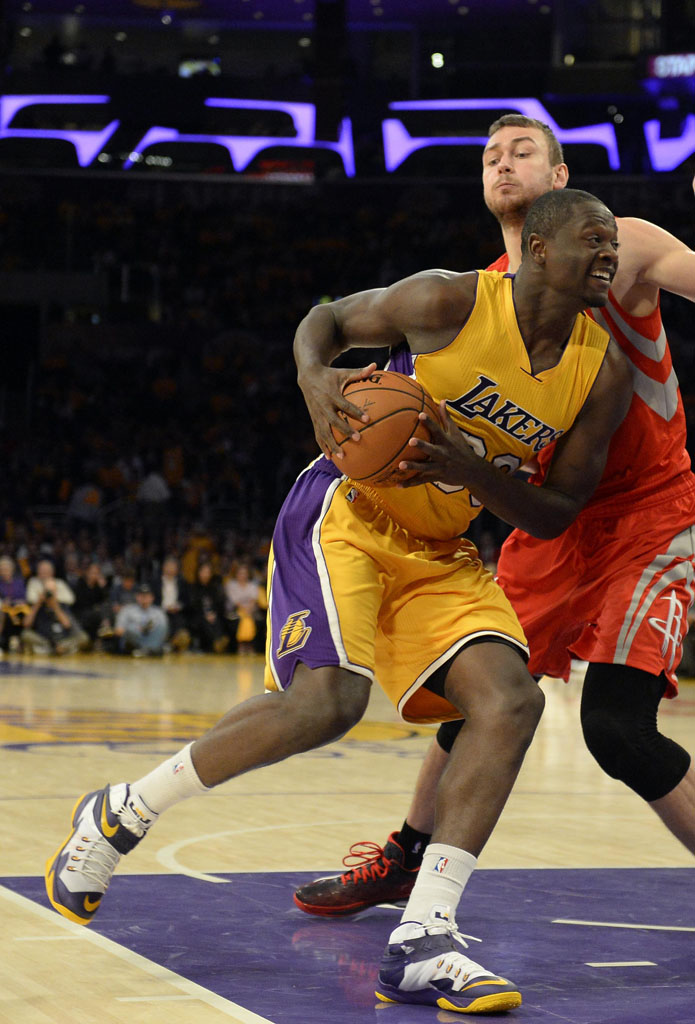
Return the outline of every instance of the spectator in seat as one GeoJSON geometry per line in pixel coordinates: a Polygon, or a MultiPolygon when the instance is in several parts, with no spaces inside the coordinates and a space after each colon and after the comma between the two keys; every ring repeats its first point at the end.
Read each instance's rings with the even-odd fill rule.
{"type": "Polygon", "coordinates": [[[0,559],[0,648],[4,651],[18,649],[20,644],[19,638],[25,618],[30,610],[26,600],[26,587],[23,577],[17,570],[14,560],[9,555],[2,555],[0,559]]]}
{"type": "Polygon", "coordinates": [[[151,585],[153,591],[155,603],[163,609],[167,617],[171,648],[180,652],[187,650],[191,642],[188,618],[189,606],[189,586],[181,574],[179,559],[173,555],[169,555],[164,558],[160,575],[155,578],[151,585]]]}
{"type": "Polygon", "coordinates": [[[136,598],[137,580],[137,576],[135,570],[130,566],[125,566],[120,576],[115,576],[112,582],[109,594],[109,599],[111,606],[111,614],[114,619],[124,605],[134,603],[136,598]]]}
{"type": "Polygon", "coordinates": [[[143,583],[136,587],[135,602],[123,605],[117,615],[114,628],[114,634],[117,639],[119,652],[137,657],[150,656],[161,656],[164,652],[164,647],[168,633],[168,624],[167,617],[163,609],[155,604],[153,591],[149,584],[143,583]]]}
{"type": "Polygon", "coordinates": [[[64,580],[55,577],[53,562],[43,558],[37,565],[36,575],[30,579],[27,585],[27,599],[30,609],[25,619],[21,635],[22,646],[30,653],[61,654],[75,653],[88,645],[89,638],[74,617],[72,610],[75,600],[73,591],[64,580]]]}
{"type": "Polygon", "coordinates": [[[260,638],[265,619],[264,604],[264,594],[259,582],[251,576],[250,567],[246,562],[240,562],[224,584],[226,604],[226,614],[231,632],[240,653],[249,653],[256,649],[255,644],[260,638]]]}
{"type": "Polygon", "coordinates": [[[75,595],[74,614],[80,625],[88,635],[92,645],[96,642],[97,638],[104,635],[104,631],[109,624],[108,586],[99,563],[93,560],[87,566],[75,587],[75,595]]]}
{"type": "Polygon", "coordinates": [[[201,651],[208,652],[223,653],[229,647],[230,641],[225,614],[225,599],[223,586],[220,577],[214,574],[211,562],[204,561],[198,566],[195,583],[191,586],[190,620],[194,643],[201,651]]]}

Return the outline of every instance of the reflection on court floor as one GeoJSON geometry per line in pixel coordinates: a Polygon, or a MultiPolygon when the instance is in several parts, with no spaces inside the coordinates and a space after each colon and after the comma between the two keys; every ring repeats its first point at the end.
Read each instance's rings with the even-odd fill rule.
{"type": "MultiPolygon", "coordinates": [[[[339,922],[308,917],[290,899],[297,883],[338,868],[351,843],[367,839],[381,842],[402,822],[433,728],[404,724],[377,687],[364,720],[340,741],[236,779],[162,818],[152,836],[120,865],[103,906],[90,929],[71,924],[49,908],[42,880],[43,864],[67,835],[71,810],[79,794],[110,781],[137,778],[209,727],[231,706],[263,692],[263,658],[188,654],[151,660],[86,654],[62,659],[11,657],[0,660],[0,912],[4,938],[0,970],[0,1020],[19,1024],[111,1021],[115,1024],[310,1024],[455,1024],[463,1016],[426,1007],[376,1003],[374,985],[380,955],[398,912],[377,908],[339,922]]],[[[459,917],[462,930],[485,940],[471,946],[471,957],[509,976],[523,988],[524,1005],[502,1018],[513,1024],[692,1024],[695,987],[695,870],[692,856],[635,795],[600,771],[586,749],[579,725],[581,672],[568,685],[545,679],[546,710],[512,796],[469,884],[459,917]]],[[[680,698],[661,707],[664,730],[689,750],[695,750],[695,682],[683,682],[680,698]]]]}
{"type": "MultiPolygon", "coordinates": [[[[465,916],[458,914],[461,930],[484,941],[471,944],[470,956],[514,979],[524,993],[524,1005],[504,1019],[537,1024],[692,1024],[695,975],[695,869],[636,869],[481,870],[473,876],[464,898],[465,916]]],[[[353,918],[331,921],[306,915],[292,906],[291,891],[310,873],[224,874],[222,885],[178,875],[116,876],[99,915],[90,929],[249,1012],[245,1020],[278,1024],[359,1024],[374,1019],[383,1024],[418,1024],[462,1020],[460,1015],[428,1008],[377,1003],[374,993],[377,965],[387,935],[398,919],[398,911],[377,907],[353,918]]],[[[3,878],[4,886],[47,907],[42,878],[3,878]]]]}

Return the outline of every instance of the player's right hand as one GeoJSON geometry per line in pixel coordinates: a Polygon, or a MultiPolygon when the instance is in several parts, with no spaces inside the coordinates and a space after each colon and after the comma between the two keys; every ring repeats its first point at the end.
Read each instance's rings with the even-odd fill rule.
{"type": "Polygon", "coordinates": [[[345,416],[367,423],[370,417],[343,396],[343,390],[348,383],[364,379],[376,370],[376,363],[372,363],[365,367],[358,369],[348,369],[323,366],[313,371],[309,378],[304,379],[299,382],[314,428],[315,437],[322,452],[329,458],[342,459],[343,454],[331,428],[340,436],[348,437],[358,442],[360,438],[359,432],[353,431],[345,416]]]}

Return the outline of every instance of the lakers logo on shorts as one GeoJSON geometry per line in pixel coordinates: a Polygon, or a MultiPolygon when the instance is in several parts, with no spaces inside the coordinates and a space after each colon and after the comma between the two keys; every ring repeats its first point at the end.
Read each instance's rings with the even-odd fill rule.
{"type": "Polygon", "coordinates": [[[310,626],[306,625],[305,620],[311,612],[306,609],[301,611],[290,614],[280,631],[280,639],[276,654],[278,658],[294,652],[304,647],[312,630],[310,626]]]}

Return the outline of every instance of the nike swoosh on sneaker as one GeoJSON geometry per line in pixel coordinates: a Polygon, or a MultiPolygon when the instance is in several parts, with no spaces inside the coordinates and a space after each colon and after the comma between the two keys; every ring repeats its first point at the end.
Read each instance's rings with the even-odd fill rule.
{"type": "Polygon", "coordinates": [[[100,826],[103,833],[107,838],[112,838],[118,830],[119,826],[118,820],[116,820],[116,824],[112,826],[109,824],[107,814],[107,803],[108,797],[105,793],[102,805],[101,822],[100,826]]]}
{"type": "Polygon", "coordinates": [[[84,909],[89,913],[93,913],[97,909],[100,904],[102,896],[97,897],[97,899],[93,901],[86,895],[83,901],[84,909]]]}
{"type": "Polygon", "coordinates": [[[488,978],[485,978],[474,981],[469,984],[462,987],[461,991],[467,991],[478,986],[489,985],[491,986],[496,985],[504,987],[511,987],[509,982],[507,980],[496,977],[492,977],[488,978]]]}

